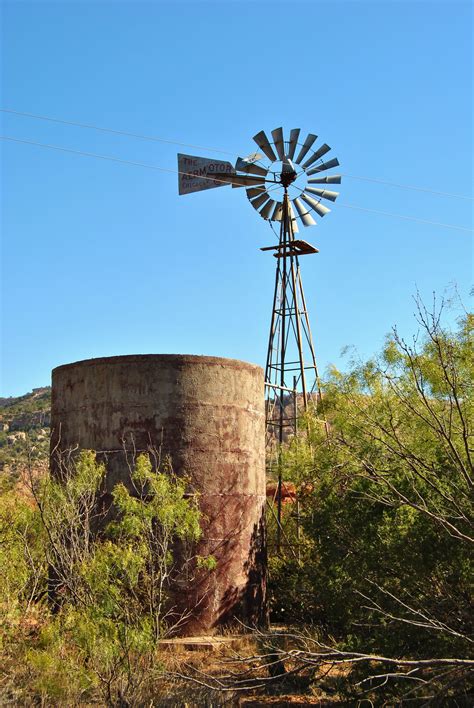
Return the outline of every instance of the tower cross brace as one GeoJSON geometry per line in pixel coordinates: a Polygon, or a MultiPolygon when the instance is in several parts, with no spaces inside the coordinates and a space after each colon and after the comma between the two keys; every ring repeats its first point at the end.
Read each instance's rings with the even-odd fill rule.
{"type": "Polygon", "coordinates": [[[292,434],[296,434],[298,401],[302,403],[303,411],[307,409],[309,399],[312,394],[320,394],[320,383],[308,312],[302,282],[299,261],[299,256],[317,252],[315,248],[303,241],[295,239],[290,212],[288,193],[285,185],[279,240],[278,246],[265,247],[261,250],[274,250],[273,256],[277,259],[273,302],[265,372],[267,443],[277,442],[281,444],[292,434]]]}
{"type": "Polygon", "coordinates": [[[320,383],[309,317],[302,282],[298,256],[318,252],[306,242],[295,239],[289,202],[287,174],[282,173],[281,180],[284,190],[279,240],[278,246],[265,247],[261,250],[273,250],[277,260],[271,320],[265,372],[265,399],[266,421],[267,459],[272,469],[275,456],[271,453],[276,450],[276,457],[278,480],[276,496],[277,504],[277,550],[281,549],[282,519],[282,444],[289,436],[296,434],[298,422],[298,397],[302,402],[303,411],[307,410],[309,398],[312,394],[321,395],[320,383]]]}

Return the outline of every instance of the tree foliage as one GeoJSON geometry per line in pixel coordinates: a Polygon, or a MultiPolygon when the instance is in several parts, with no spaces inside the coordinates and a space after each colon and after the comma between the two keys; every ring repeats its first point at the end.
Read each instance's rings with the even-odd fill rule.
{"type": "Polygon", "coordinates": [[[15,694],[16,699],[40,698],[46,701],[66,702],[100,695],[108,705],[139,699],[144,685],[160,676],[161,666],[157,652],[158,641],[170,630],[169,614],[172,598],[169,592],[169,581],[176,561],[174,547],[176,540],[192,545],[200,536],[199,513],[195,497],[186,493],[185,481],[174,476],[170,470],[154,471],[149,456],[139,456],[131,473],[131,491],[121,483],[114,488],[115,521],[104,526],[97,510],[97,497],[105,472],[104,465],[96,463],[94,452],[85,451],[63,464],[62,480],[55,480],[46,475],[32,482],[32,497],[22,499],[10,490],[0,497],[0,561],[6,573],[0,592],[0,604],[4,621],[1,632],[4,681],[10,692],[5,698],[12,699],[15,693],[14,684],[23,685],[23,691],[15,694]]]}
{"type": "Polygon", "coordinates": [[[473,466],[473,316],[467,314],[453,333],[442,326],[440,314],[430,313],[418,302],[418,316],[421,334],[408,344],[395,330],[388,338],[380,358],[355,365],[347,375],[333,369],[326,384],[322,404],[306,418],[306,433],[293,440],[285,454],[285,476],[298,484],[303,535],[299,544],[300,561],[294,556],[272,560],[272,586],[276,616],[290,622],[308,622],[308,617],[324,636],[336,638],[340,646],[354,650],[386,652],[388,656],[426,658],[471,655],[473,643],[472,622],[473,466]],[[319,422],[324,415],[329,422],[329,433],[319,422]]]}

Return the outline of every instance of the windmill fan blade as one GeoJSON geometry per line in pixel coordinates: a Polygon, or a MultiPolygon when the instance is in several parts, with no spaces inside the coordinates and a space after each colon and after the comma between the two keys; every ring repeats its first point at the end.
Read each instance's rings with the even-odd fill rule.
{"type": "Polygon", "coordinates": [[[262,167],[252,163],[244,159],[239,157],[236,162],[235,167],[236,171],[243,172],[253,174],[261,176],[266,176],[268,170],[262,167]]]}
{"type": "Polygon", "coordinates": [[[263,130],[256,134],[253,139],[261,149],[268,158],[272,161],[276,161],[278,159],[274,153],[270,143],[264,131],[263,130]]]}
{"type": "Polygon", "coordinates": [[[236,167],[236,169],[240,172],[244,172],[248,174],[252,174],[265,177],[267,174],[268,170],[259,166],[255,165],[249,165],[244,168],[236,167]]]}
{"type": "Polygon", "coordinates": [[[253,207],[257,210],[266,203],[269,199],[269,197],[267,193],[265,193],[252,200],[250,200],[253,207]]]}
{"type": "Polygon", "coordinates": [[[307,227],[314,225],[316,225],[316,222],[298,198],[293,199],[293,203],[295,206],[302,221],[304,226],[307,227]]]}
{"type": "Polygon", "coordinates": [[[271,199],[270,199],[260,211],[261,216],[265,219],[267,220],[270,218],[270,214],[273,210],[275,205],[275,201],[271,199]]]}
{"type": "Polygon", "coordinates": [[[292,205],[289,202],[289,212],[291,223],[293,234],[297,233],[300,231],[299,230],[297,222],[292,205]]]}
{"type": "Polygon", "coordinates": [[[337,158],[334,158],[328,161],[329,162],[322,163],[318,166],[308,171],[307,174],[309,176],[313,175],[331,168],[334,167],[339,166],[339,162],[337,158]]]}
{"type": "Polygon", "coordinates": [[[281,202],[277,202],[274,209],[271,219],[273,221],[280,221],[282,220],[283,212],[282,206],[283,206],[281,202]]]}
{"type": "Polygon", "coordinates": [[[305,193],[300,196],[308,205],[322,217],[331,211],[330,209],[314,199],[305,193]]]}
{"type": "Polygon", "coordinates": [[[280,160],[283,161],[285,158],[284,144],[283,131],[281,127],[273,130],[272,133],[273,140],[280,160]]]}
{"type": "Polygon", "coordinates": [[[301,202],[298,198],[296,198],[292,200],[297,210],[300,217],[301,217],[309,212],[308,211],[301,202]]]}
{"type": "MultiPolygon", "coordinates": [[[[265,181],[263,177],[238,175],[232,175],[226,177],[226,181],[230,183],[234,187],[240,187],[263,186],[265,181]]],[[[222,179],[219,176],[218,179],[222,179]]]]}
{"type": "Polygon", "coordinates": [[[341,184],[341,175],[331,175],[329,176],[322,177],[310,179],[308,181],[309,184],[341,184]]]}
{"type": "Polygon", "coordinates": [[[340,193],[336,192],[317,188],[306,187],[306,191],[312,194],[316,194],[322,198],[335,202],[340,193]]]}
{"type": "Polygon", "coordinates": [[[287,157],[291,160],[293,160],[300,132],[299,128],[290,130],[290,138],[288,146],[288,152],[287,157]]]}
{"type": "Polygon", "coordinates": [[[308,134],[308,135],[295,161],[298,165],[308,152],[317,138],[317,135],[312,134],[308,134]]]}
{"type": "Polygon", "coordinates": [[[247,196],[249,200],[254,198],[265,192],[266,192],[265,187],[261,186],[262,187],[256,187],[250,188],[246,190],[247,196]]]}
{"type": "Polygon", "coordinates": [[[325,143],[301,166],[305,169],[315,162],[328,152],[331,150],[330,146],[325,143]]]}

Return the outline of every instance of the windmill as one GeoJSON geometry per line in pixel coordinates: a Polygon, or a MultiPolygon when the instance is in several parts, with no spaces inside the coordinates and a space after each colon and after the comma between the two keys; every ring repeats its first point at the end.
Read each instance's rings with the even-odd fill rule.
{"type": "Polygon", "coordinates": [[[338,193],[325,187],[341,183],[341,175],[325,174],[339,165],[337,158],[328,159],[324,158],[331,149],[326,143],[314,148],[318,136],[311,133],[300,143],[300,129],[292,129],[286,141],[281,127],[271,131],[272,142],[262,130],[253,138],[260,150],[245,157],[238,157],[234,165],[226,161],[178,154],[179,195],[229,185],[235,188],[245,188],[250,203],[263,219],[269,221],[278,243],[260,249],[271,252],[276,259],[276,271],[272,311],[265,372],[267,441],[282,443],[289,434],[296,432],[298,399],[306,410],[311,394],[320,394],[319,378],[308,312],[301,279],[299,257],[319,252],[316,248],[304,240],[294,237],[299,233],[298,220],[306,227],[317,225],[313,216],[324,217],[330,210],[324,202],[336,200],[338,193]],[[274,224],[279,225],[279,234],[275,229],[274,224]]]}

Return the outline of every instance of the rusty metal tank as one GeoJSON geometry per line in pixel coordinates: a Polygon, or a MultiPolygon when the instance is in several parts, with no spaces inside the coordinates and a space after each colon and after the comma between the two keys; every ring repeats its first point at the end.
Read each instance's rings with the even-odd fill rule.
{"type": "Polygon", "coordinates": [[[211,634],[238,618],[249,626],[265,624],[266,554],[264,521],[265,471],[264,377],[260,367],[237,360],[191,355],[133,355],[86,360],[58,367],[52,371],[51,474],[57,474],[59,453],[76,447],[95,450],[106,464],[107,474],[101,502],[106,509],[110,506],[113,486],[120,480],[130,487],[129,455],[132,448],[139,452],[159,449],[170,457],[174,473],[188,476],[194,490],[198,491],[203,535],[196,550],[199,555],[213,555],[218,564],[214,571],[198,570],[191,583],[178,577],[172,594],[177,614],[191,613],[179,632],[186,635],[211,634]]]}

